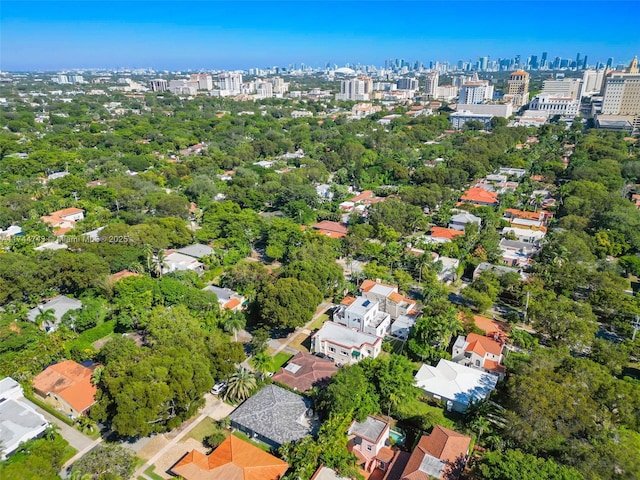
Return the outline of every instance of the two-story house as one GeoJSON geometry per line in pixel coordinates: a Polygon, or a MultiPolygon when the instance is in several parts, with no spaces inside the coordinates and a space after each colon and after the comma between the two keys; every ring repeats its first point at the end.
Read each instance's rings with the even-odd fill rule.
{"type": "Polygon", "coordinates": [[[459,336],[454,345],[452,351],[452,360],[457,363],[469,367],[500,375],[504,374],[504,368],[502,364],[502,355],[504,344],[491,338],[473,333],[471,333],[466,336],[459,336]]]}
{"type": "Polygon", "coordinates": [[[388,331],[391,323],[391,316],[387,313],[379,310],[379,303],[364,296],[361,296],[354,299],[350,305],[339,305],[333,315],[333,321],[347,327],[356,329],[363,332],[383,338],[388,331]]]}
{"type": "Polygon", "coordinates": [[[339,365],[348,365],[356,363],[365,358],[375,358],[381,353],[382,345],[382,337],[362,332],[328,320],[311,338],[311,350],[315,353],[321,353],[332,359],[339,365]]]}
{"type": "Polygon", "coordinates": [[[392,320],[394,320],[403,315],[409,315],[416,311],[416,302],[398,293],[398,288],[394,286],[370,280],[364,280],[360,287],[360,291],[363,297],[373,301],[378,302],[380,310],[389,314],[392,320]]]}
{"type": "Polygon", "coordinates": [[[347,432],[349,437],[348,448],[352,451],[359,461],[359,465],[365,472],[370,473],[377,468],[381,470],[386,470],[397,452],[387,446],[389,438],[390,427],[389,423],[369,415],[363,422],[354,421],[347,432]]]}

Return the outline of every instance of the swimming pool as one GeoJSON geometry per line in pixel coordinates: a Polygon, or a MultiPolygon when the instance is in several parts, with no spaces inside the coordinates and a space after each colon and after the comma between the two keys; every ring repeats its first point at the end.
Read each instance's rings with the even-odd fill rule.
{"type": "Polygon", "coordinates": [[[404,442],[405,438],[405,434],[399,430],[395,430],[391,429],[389,433],[389,438],[393,440],[391,441],[395,444],[401,444],[404,442]]]}

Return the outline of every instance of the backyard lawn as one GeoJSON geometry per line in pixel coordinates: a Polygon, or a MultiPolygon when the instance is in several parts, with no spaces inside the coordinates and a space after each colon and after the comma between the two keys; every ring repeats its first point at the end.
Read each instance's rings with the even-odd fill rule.
{"type": "Polygon", "coordinates": [[[234,431],[232,435],[233,435],[249,443],[266,452],[271,452],[271,448],[265,444],[260,443],[253,440],[243,433],[238,431],[234,431]]]}
{"type": "Polygon", "coordinates": [[[281,352],[277,354],[272,358],[272,367],[274,372],[277,372],[289,359],[293,357],[294,356],[290,354],[285,352],[281,352]]]}
{"type": "Polygon", "coordinates": [[[322,326],[329,318],[327,314],[323,314],[319,316],[318,316],[309,327],[311,331],[313,331],[321,328],[322,326]]]}

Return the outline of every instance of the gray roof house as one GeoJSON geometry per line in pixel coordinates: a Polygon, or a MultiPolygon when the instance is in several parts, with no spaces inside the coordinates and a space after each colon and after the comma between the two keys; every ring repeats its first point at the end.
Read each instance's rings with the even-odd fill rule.
{"type": "Polygon", "coordinates": [[[215,250],[211,247],[203,244],[194,244],[176,250],[178,253],[189,256],[194,258],[199,259],[205,256],[211,255],[215,250]]]}
{"type": "Polygon", "coordinates": [[[466,225],[469,224],[476,224],[479,228],[482,223],[482,219],[470,213],[466,212],[464,213],[460,213],[452,216],[448,228],[457,230],[461,231],[465,231],[466,225]]]}
{"type": "Polygon", "coordinates": [[[47,322],[44,326],[45,330],[50,331],[54,331],[59,324],[63,316],[69,311],[79,309],[82,307],[82,301],[68,297],[63,295],[59,295],[44,303],[40,304],[27,312],[27,320],[34,322],[40,313],[52,309],[56,320],[53,322],[47,322]]]}
{"type": "Polygon", "coordinates": [[[41,436],[49,425],[45,418],[24,401],[22,388],[13,378],[7,377],[0,381],[0,460],[4,460],[20,446],[20,444],[34,438],[41,436]]]}
{"type": "Polygon", "coordinates": [[[298,440],[313,433],[315,426],[310,401],[301,396],[274,385],[267,385],[256,394],[248,399],[230,414],[231,426],[243,432],[249,436],[274,448],[278,448],[285,443],[298,440]]]}

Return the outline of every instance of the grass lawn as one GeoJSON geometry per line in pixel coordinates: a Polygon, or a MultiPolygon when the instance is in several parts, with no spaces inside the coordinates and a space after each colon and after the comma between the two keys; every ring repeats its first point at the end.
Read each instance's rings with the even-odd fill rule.
{"type": "Polygon", "coordinates": [[[277,354],[272,358],[272,367],[274,372],[277,372],[289,359],[293,357],[294,356],[290,354],[285,352],[281,352],[277,354]]]}
{"type": "Polygon", "coordinates": [[[329,318],[327,314],[323,314],[317,317],[310,326],[310,330],[316,330],[321,328],[322,326],[329,318]]]}
{"type": "Polygon", "coordinates": [[[454,428],[454,421],[445,416],[443,408],[431,405],[425,402],[415,398],[400,403],[397,408],[396,415],[404,421],[400,423],[408,423],[420,429],[428,426],[441,425],[447,428],[454,428]]]}
{"type": "Polygon", "coordinates": [[[204,438],[212,434],[216,429],[217,431],[216,421],[210,417],[206,417],[197,425],[183,438],[183,442],[190,438],[194,439],[200,442],[202,442],[204,438]]]}
{"type": "Polygon", "coordinates": [[[304,352],[310,352],[311,341],[310,336],[303,333],[300,333],[295,337],[289,345],[290,347],[304,352]]]}
{"type": "Polygon", "coordinates": [[[271,452],[271,448],[265,444],[258,442],[255,441],[249,438],[248,436],[243,433],[238,431],[235,431],[231,434],[251,444],[264,451],[269,453],[271,452]]]}
{"type": "Polygon", "coordinates": [[[155,473],[154,468],[153,466],[149,466],[144,472],[148,477],[154,480],[164,480],[164,478],[155,473]]]}

